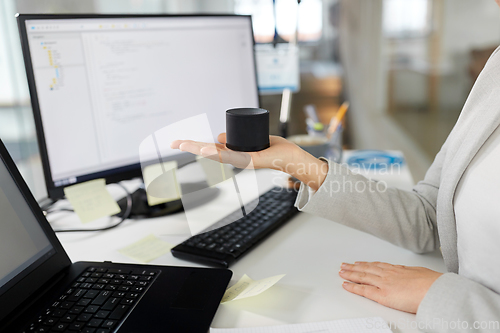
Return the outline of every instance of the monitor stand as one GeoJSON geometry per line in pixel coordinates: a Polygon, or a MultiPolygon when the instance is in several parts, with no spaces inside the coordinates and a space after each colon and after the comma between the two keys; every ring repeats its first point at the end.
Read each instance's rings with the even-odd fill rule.
{"type": "MultiPolygon", "coordinates": [[[[145,188],[142,186],[132,193],[132,209],[129,218],[135,219],[140,218],[151,218],[163,216],[179,212],[183,210],[182,200],[177,200],[152,206],[148,204],[146,192],[145,188]]],[[[216,198],[220,193],[220,189],[213,187],[209,187],[207,183],[204,180],[203,182],[191,183],[181,183],[181,190],[183,194],[196,194],[190,196],[191,200],[190,205],[190,209],[200,206],[209,202],[216,198]]],[[[118,204],[121,209],[121,213],[118,213],[117,216],[121,217],[127,208],[127,196],[118,201],[118,204]]]]}

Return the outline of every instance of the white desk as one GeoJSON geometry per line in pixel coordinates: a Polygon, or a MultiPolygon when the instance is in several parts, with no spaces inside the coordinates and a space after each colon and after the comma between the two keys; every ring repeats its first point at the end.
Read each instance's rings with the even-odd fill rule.
{"type": "MultiPolygon", "coordinates": [[[[245,273],[255,280],[279,274],[287,274],[279,283],[261,295],[220,305],[211,327],[244,327],[332,320],[346,318],[380,316],[389,322],[404,324],[415,319],[413,315],[390,309],[371,301],[349,293],[342,288],[342,279],[337,275],[341,262],[368,261],[381,261],[412,266],[423,266],[439,271],[445,272],[443,260],[438,252],[424,255],[419,255],[397,247],[372,236],[327,220],[303,213],[299,214],[230,268],[234,272],[233,283],[245,273]]],[[[134,242],[151,233],[174,245],[179,243],[190,236],[184,213],[179,213],[171,216],[127,223],[111,231],[93,233],[57,234],[72,261],[95,261],[134,262],[116,251],[121,248],[134,242]]],[[[264,170],[257,171],[260,191],[264,192],[284,174],[264,170]]],[[[398,178],[377,176],[379,180],[385,180],[389,183],[408,188],[413,184],[408,170],[403,168],[398,178]]],[[[152,264],[185,266],[201,266],[175,258],[169,253],[153,261],[152,264]]],[[[72,227],[81,227],[72,215],[60,216],[54,226],[72,225],[72,227]]],[[[399,332],[418,332],[414,329],[408,328],[392,331],[399,332]]],[[[88,227],[96,227],[103,223],[97,221],[88,227]]],[[[209,205],[218,203],[218,199],[209,205]]],[[[224,200],[223,194],[219,200],[224,200]]]]}

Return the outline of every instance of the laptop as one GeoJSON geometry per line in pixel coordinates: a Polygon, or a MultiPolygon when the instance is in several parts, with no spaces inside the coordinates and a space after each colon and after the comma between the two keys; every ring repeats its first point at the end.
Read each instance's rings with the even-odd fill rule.
{"type": "Polygon", "coordinates": [[[2,142],[0,140],[0,332],[79,332],[90,333],[129,332],[207,332],[233,272],[226,269],[180,267],[114,263],[110,262],[80,262],[72,263],[28,188],[2,142]]]}

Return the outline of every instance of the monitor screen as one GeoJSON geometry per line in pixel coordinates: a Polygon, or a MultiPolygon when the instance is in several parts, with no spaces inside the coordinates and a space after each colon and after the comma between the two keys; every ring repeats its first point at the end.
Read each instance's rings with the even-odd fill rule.
{"type": "MultiPolygon", "coordinates": [[[[258,107],[258,94],[255,69],[251,19],[247,16],[178,16],[122,17],[112,16],[76,18],[72,17],[27,19],[25,23],[26,35],[31,63],[27,71],[32,71],[31,93],[36,92],[37,103],[33,103],[49,193],[64,186],[96,178],[115,176],[133,170],[140,171],[139,145],[147,136],[164,127],[192,116],[206,113],[214,138],[225,130],[225,110],[237,107],[258,107]]],[[[173,150],[167,159],[177,159],[183,156],[173,150]]]]}
{"type": "Polygon", "coordinates": [[[33,270],[45,260],[56,252],[27,203],[2,160],[0,158],[0,210],[1,214],[0,223],[0,262],[0,296],[6,291],[15,279],[27,274],[33,270]]]}

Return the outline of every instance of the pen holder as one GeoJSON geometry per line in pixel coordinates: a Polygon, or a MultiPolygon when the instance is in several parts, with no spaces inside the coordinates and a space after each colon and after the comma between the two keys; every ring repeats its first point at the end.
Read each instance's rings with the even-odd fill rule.
{"type": "Polygon", "coordinates": [[[249,152],[264,150],[270,146],[269,137],[269,111],[258,108],[235,108],[226,111],[226,147],[232,150],[238,151],[249,152]]]}
{"type": "Polygon", "coordinates": [[[341,162],[343,150],[342,149],[342,127],[339,127],[329,140],[324,133],[312,135],[311,134],[297,135],[291,136],[286,139],[296,144],[304,150],[312,155],[316,157],[324,157],[337,163],[341,162]]]}

